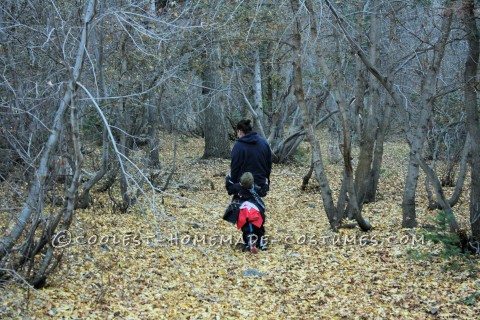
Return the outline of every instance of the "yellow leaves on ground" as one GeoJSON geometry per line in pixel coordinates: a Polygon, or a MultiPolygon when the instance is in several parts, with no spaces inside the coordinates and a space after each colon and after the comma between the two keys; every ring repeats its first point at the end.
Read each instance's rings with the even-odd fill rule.
{"type": "MultiPolygon", "coordinates": [[[[230,200],[224,191],[224,178],[217,172],[228,172],[229,160],[198,161],[195,156],[201,154],[201,142],[191,140],[181,143],[179,154],[183,160],[176,174],[178,181],[189,181],[191,188],[173,189],[167,194],[149,194],[158,205],[152,210],[143,200],[143,208],[137,207],[126,214],[112,214],[108,208],[108,194],[95,194],[95,207],[77,212],[75,221],[70,229],[72,243],[64,249],[64,257],[60,269],[49,279],[47,288],[34,292],[18,284],[6,287],[1,312],[8,318],[26,317],[30,319],[58,318],[73,319],[221,319],[254,318],[260,319],[371,318],[456,318],[473,319],[479,316],[480,283],[473,272],[464,266],[456,270],[446,268],[449,262],[438,258],[422,261],[408,259],[407,250],[413,247],[425,252],[439,250],[438,244],[427,243],[416,230],[401,230],[401,202],[403,175],[398,164],[406,155],[402,146],[387,145],[384,175],[380,182],[378,202],[364,206],[363,215],[369,218],[374,228],[370,233],[363,233],[357,229],[343,229],[338,233],[330,232],[316,182],[312,181],[304,193],[299,188],[308,165],[276,165],[273,172],[271,190],[266,198],[269,250],[253,255],[239,249],[240,231],[220,218],[230,200]]],[[[331,165],[326,167],[333,190],[339,190],[341,168],[331,165]]],[[[466,203],[455,210],[460,221],[468,221],[466,203]]],[[[427,223],[432,214],[423,210],[424,204],[419,205],[419,220],[427,223]]]]}

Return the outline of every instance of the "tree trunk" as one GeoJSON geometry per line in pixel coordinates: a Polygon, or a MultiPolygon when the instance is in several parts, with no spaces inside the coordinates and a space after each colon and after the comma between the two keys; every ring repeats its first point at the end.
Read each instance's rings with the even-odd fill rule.
{"type": "Polygon", "coordinates": [[[364,199],[364,202],[367,203],[376,201],[376,194],[377,192],[383,158],[384,147],[384,143],[386,135],[389,126],[391,111],[391,107],[389,102],[385,103],[384,111],[379,115],[378,114],[379,119],[377,119],[378,127],[376,140],[374,150],[374,156],[372,164],[372,169],[371,180],[367,186],[367,188],[364,199]]]}
{"type": "MultiPolygon", "coordinates": [[[[340,117],[342,122],[343,136],[343,156],[345,173],[344,171],[345,185],[349,198],[348,206],[351,212],[349,212],[355,219],[362,230],[367,231],[371,229],[371,226],[368,220],[364,219],[361,213],[361,209],[355,188],[351,151],[351,134],[348,121],[346,107],[347,103],[345,99],[343,90],[338,86],[336,86],[336,101],[339,109],[340,117]]],[[[320,63],[324,72],[328,77],[330,83],[335,83],[335,78],[340,77],[335,71],[331,71],[322,57],[320,57],[320,63]]]]}
{"type": "Polygon", "coordinates": [[[402,202],[403,216],[403,220],[402,227],[407,228],[416,227],[415,197],[418,177],[419,161],[422,155],[424,145],[428,131],[428,127],[433,111],[434,98],[436,91],[437,76],[439,72],[441,63],[443,59],[447,42],[449,37],[453,15],[452,8],[446,8],[441,28],[442,33],[438,40],[434,45],[434,49],[435,55],[425,71],[421,84],[421,98],[420,96],[421,110],[418,119],[413,120],[415,124],[413,128],[413,134],[409,135],[410,130],[407,127],[407,137],[409,141],[410,151],[410,158],[404,193],[402,202]]]}
{"type": "MultiPolygon", "coordinates": [[[[459,168],[459,172],[455,184],[455,188],[453,193],[451,197],[448,202],[450,207],[454,207],[457,203],[460,198],[463,188],[465,180],[467,168],[468,157],[470,153],[471,143],[470,135],[467,136],[464,147],[461,156],[459,168]]],[[[428,209],[433,210],[441,208],[441,204],[437,201],[433,201],[429,204],[428,209]]]]}
{"type": "MultiPolygon", "coordinates": [[[[120,100],[120,104],[118,107],[116,116],[122,130],[119,131],[119,138],[118,151],[120,156],[118,159],[120,167],[123,167],[125,162],[124,160],[128,158],[129,152],[129,140],[133,140],[131,136],[133,129],[131,124],[135,121],[129,113],[133,111],[126,107],[129,102],[128,97],[122,97],[120,100]]],[[[128,85],[129,75],[132,68],[128,58],[127,49],[127,43],[132,40],[127,36],[125,36],[121,48],[121,68],[120,73],[121,79],[119,82],[119,90],[127,85],[128,85]]],[[[120,174],[120,193],[122,200],[120,205],[117,205],[112,195],[111,197],[114,203],[114,209],[119,208],[122,213],[126,213],[130,206],[129,183],[127,175],[125,171],[121,169],[120,174]]]]}
{"type": "MultiPolygon", "coordinates": [[[[319,45],[317,44],[316,48],[318,61],[324,73],[327,77],[329,85],[334,93],[335,98],[338,108],[342,126],[343,135],[342,154],[343,152],[345,185],[349,198],[349,205],[351,213],[356,220],[358,224],[363,231],[367,231],[371,229],[371,226],[368,220],[364,219],[361,214],[361,209],[359,206],[354,184],[353,169],[351,153],[351,133],[347,113],[347,101],[344,86],[340,82],[347,83],[344,80],[344,76],[339,72],[339,68],[331,69],[328,65],[319,45]]],[[[310,1],[306,1],[306,5],[312,17],[311,32],[312,37],[316,37],[318,32],[315,21],[316,18],[314,14],[313,6],[310,1]]],[[[343,216],[343,213],[338,213],[338,207],[336,216],[343,216]]],[[[337,57],[337,63],[339,63],[339,57],[337,57]]]]}
{"type": "Polygon", "coordinates": [[[202,81],[202,92],[204,107],[204,123],[205,145],[203,158],[230,158],[230,149],[228,137],[228,132],[225,114],[225,107],[220,95],[217,91],[217,81],[220,81],[220,77],[217,73],[217,67],[213,60],[216,59],[216,52],[209,55],[206,53],[203,54],[204,68],[201,75],[202,81]]]}
{"type": "MultiPolygon", "coordinates": [[[[359,159],[355,175],[355,187],[360,208],[364,205],[362,203],[374,201],[381,167],[383,151],[384,136],[380,132],[380,128],[378,119],[384,117],[383,113],[387,111],[387,107],[381,109],[380,94],[380,85],[376,79],[369,73],[368,80],[368,85],[369,91],[366,111],[363,115],[364,120],[361,135],[359,159]]],[[[371,3],[371,7],[375,9],[370,15],[369,54],[371,61],[376,65],[380,64],[379,54],[381,22],[378,18],[380,4],[380,0],[375,0],[371,3]]],[[[359,58],[356,63],[364,66],[359,58]]]]}
{"type": "MultiPolygon", "coordinates": [[[[427,65],[422,80],[420,101],[422,109],[418,120],[415,120],[414,132],[412,134],[412,129],[405,123],[405,130],[410,148],[410,155],[408,171],[406,178],[402,203],[403,219],[402,226],[408,228],[417,226],[415,208],[415,198],[418,176],[418,165],[416,154],[421,154],[426,136],[427,132],[427,126],[431,115],[436,92],[436,81],[440,66],[444,56],[445,48],[450,32],[453,13],[452,7],[449,7],[444,10],[444,17],[442,20],[441,35],[433,47],[434,54],[431,63],[427,65]]],[[[393,81],[387,76],[383,75],[361,48],[352,38],[346,30],[339,16],[329,0],[325,0],[328,7],[335,17],[341,30],[371,74],[378,80],[391,96],[397,107],[402,106],[402,98],[396,90],[393,81]]],[[[455,2],[450,2],[449,5],[453,6],[455,2]]]]}
{"type": "Polygon", "coordinates": [[[333,230],[337,230],[340,223],[337,219],[337,211],[334,202],[328,179],[325,172],[321,152],[320,144],[315,134],[315,127],[311,120],[312,116],[306,103],[304,94],[302,76],[302,62],[300,52],[301,49],[300,18],[297,17],[299,6],[298,0],[291,0],[291,5],[294,16],[295,14],[294,31],[294,55],[296,58],[293,65],[293,73],[294,93],[298,104],[303,114],[305,132],[312,149],[312,159],[316,179],[320,186],[323,203],[330,225],[333,230]]]}
{"type": "MultiPolygon", "coordinates": [[[[148,111],[148,123],[147,121],[148,132],[149,160],[149,169],[160,169],[159,147],[158,136],[158,129],[159,123],[158,118],[157,105],[150,105],[150,103],[147,107],[148,111]]],[[[160,97],[158,103],[162,102],[160,97]]]]}
{"type": "Polygon", "coordinates": [[[475,11],[476,9],[474,0],[464,0],[463,5],[464,23],[466,28],[468,44],[468,51],[465,64],[464,79],[465,83],[464,90],[465,101],[466,121],[467,130],[472,140],[471,147],[471,178],[470,201],[470,221],[473,241],[480,241],[480,122],[477,101],[477,88],[476,90],[480,48],[480,34],[476,22],[475,11]]]}
{"type": "MultiPolygon", "coordinates": [[[[118,149],[122,158],[120,161],[124,159],[128,158],[129,154],[128,141],[130,139],[125,131],[129,127],[129,117],[127,112],[126,101],[125,99],[122,99],[122,106],[120,109],[120,116],[123,129],[120,133],[120,140],[118,149]]],[[[126,213],[131,203],[131,199],[129,193],[129,179],[124,171],[122,171],[120,177],[120,193],[122,198],[122,202],[120,206],[120,210],[122,213],[126,213]]]]}
{"type": "Polygon", "coordinates": [[[428,179],[430,180],[434,188],[437,200],[446,217],[449,224],[449,228],[451,232],[456,232],[458,229],[458,225],[450,205],[449,202],[444,195],[442,187],[440,181],[437,176],[433,170],[419,154],[417,154],[417,161],[420,165],[426,174],[428,179]]]}
{"type": "Polygon", "coordinates": [[[259,132],[264,138],[266,138],[265,133],[263,127],[264,123],[263,97],[262,84],[261,68],[260,53],[258,46],[255,50],[254,57],[255,64],[254,71],[254,81],[255,87],[254,85],[255,109],[255,115],[256,113],[255,121],[257,128],[260,129],[259,132]]]}
{"type": "MultiPolygon", "coordinates": [[[[86,182],[82,186],[82,192],[76,204],[75,209],[87,209],[90,203],[90,191],[94,186],[97,183],[104,177],[108,170],[109,160],[109,147],[108,134],[105,125],[103,126],[102,141],[102,164],[100,169],[86,182]]],[[[104,37],[102,32],[97,29],[92,34],[92,42],[95,49],[96,66],[98,71],[98,79],[100,84],[99,89],[100,97],[104,98],[107,97],[107,90],[104,71],[103,60],[104,62],[103,43],[104,37]]],[[[97,103],[103,106],[103,99],[99,99],[97,103]]],[[[103,19],[100,25],[101,27],[103,24],[103,19]]]]}

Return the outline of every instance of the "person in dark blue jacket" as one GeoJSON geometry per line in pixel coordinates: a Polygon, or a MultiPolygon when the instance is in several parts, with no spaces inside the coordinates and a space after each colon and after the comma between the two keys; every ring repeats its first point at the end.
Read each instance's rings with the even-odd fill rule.
{"type": "MultiPolygon", "coordinates": [[[[270,175],[272,167],[272,157],[270,147],[265,139],[252,130],[251,120],[242,120],[236,125],[238,139],[233,148],[231,154],[231,167],[230,175],[226,177],[226,188],[229,195],[234,195],[234,200],[239,185],[241,185],[241,178],[244,174],[249,172],[253,175],[254,183],[252,190],[260,197],[266,196],[269,190],[270,180],[270,175]]],[[[255,229],[253,233],[259,236],[259,243],[252,243],[256,246],[259,246],[262,250],[266,250],[266,242],[264,238],[265,230],[263,225],[259,228],[255,229]]],[[[246,234],[251,234],[253,230],[242,230],[246,234]]],[[[262,216],[265,221],[265,216],[264,212],[265,208],[262,202],[263,210],[262,216]]],[[[255,252],[255,247],[251,247],[250,251],[255,252]]],[[[245,243],[245,247],[248,247],[248,243],[245,243]]],[[[251,223],[246,225],[251,226],[251,223]]]]}
{"type": "Polygon", "coordinates": [[[233,148],[231,154],[231,169],[229,178],[233,184],[240,182],[240,178],[244,172],[251,172],[254,177],[254,182],[259,188],[258,194],[262,197],[266,195],[269,190],[270,180],[270,175],[272,167],[272,157],[270,147],[265,139],[252,130],[251,120],[242,120],[236,125],[238,139],[233,148]]]}

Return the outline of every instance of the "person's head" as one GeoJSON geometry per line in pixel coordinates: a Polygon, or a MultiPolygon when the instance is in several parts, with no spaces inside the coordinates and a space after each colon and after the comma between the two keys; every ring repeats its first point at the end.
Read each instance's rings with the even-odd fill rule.
{"type": "Polygon", "coordinates": [[[251,172],[246,172],[244,173],[243,173],[240,179],[240,183],[242,187],[250,190],[254,183],[254,178],[251,172]]]}
{"type": "Polygon", "coordinates": [[[245,119],[238,122],[236,127],[237,131],[237,135],[239,139],[240,138],[246,134],[247,134],[253,131],[252,130],[251,120],[247,119],[245,119]]]}

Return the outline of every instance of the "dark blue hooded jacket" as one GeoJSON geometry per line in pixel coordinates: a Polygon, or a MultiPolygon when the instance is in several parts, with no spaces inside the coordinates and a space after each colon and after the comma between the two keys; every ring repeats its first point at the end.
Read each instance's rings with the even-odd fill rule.
{"type": "Polygon", "coordinates": [[[230,178],[232,183],[238,183],[242,174],[246,172],[251,172],[253,175],[255,184],[263,188],[266,184],[266,177],[270,182],[270,175],[272,167],[272,157],[270,148],[266,140],[255,132],[250,132],[237,140],[231,152],[231,169],[230,178]]]}

